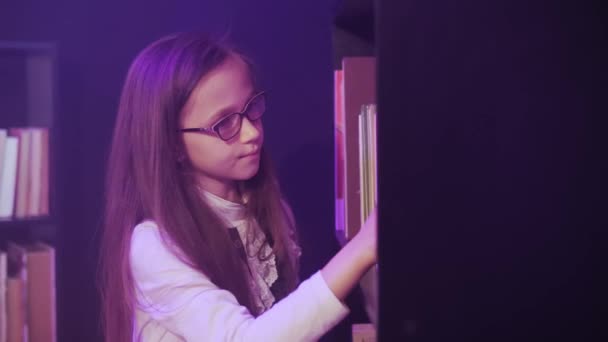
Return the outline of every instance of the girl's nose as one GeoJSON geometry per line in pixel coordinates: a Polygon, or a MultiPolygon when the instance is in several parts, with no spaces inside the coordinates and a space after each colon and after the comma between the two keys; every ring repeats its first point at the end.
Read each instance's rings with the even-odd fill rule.
{"type": "Polygon", "coordinates": [[[247,117],[243,117],[242,125],[241,130],[241,137],[245,142],[255,140],[259,138],[262,133],[262,128],[261,119],[256,120],[252,122],[247,117]]]}

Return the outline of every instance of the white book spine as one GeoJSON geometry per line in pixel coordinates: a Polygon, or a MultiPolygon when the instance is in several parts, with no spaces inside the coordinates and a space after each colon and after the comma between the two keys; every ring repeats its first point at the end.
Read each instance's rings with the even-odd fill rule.
{"type": "Polygon", "coordinates": [[[5,144],[4,159],[2,165],[2,177],[0,180],[1,187],[0,196],[0,218],[9,218],[13,216],[15,200],[16,185],[19,139],[16,137],[9,137],[6,138],[5,144]]]}
{"type": "Polygon", "coordinates": [[[24,218],[28,216],[28,207],[31,196],[30,195],[30,183],[29,170],[31,166],[30,160],[31,156],[31,129],[27,128],[21,128],[19,135],[19,149],[18,154],[16,186],[14,216],[17,218],[24,218]]]}
{"type": "MultiPolygon", "coordinates": [[[[5,147],[6,140],[8,133],[6,129],[0,129],[0,179],[2,179],[2,175],[4,159],[5,147]]],[[[2,185],[0,182],[0,193],[2,190],[2,185]]]]}
{"type": "Polygon", "coordinates": [[[359,184],[360,194],[359,192],[360,200],[360,215],[361,223],[365,222],[366,216],[367,216],[366,209],[366,169],[366,165],[365,161],[366,157],[366,150],[365,146],[366,142],[365,135],[366,131],[365,126],[365,114],[363,110],[358,116],[358,132],[359,142],[358,146],[359,148],[359,184]]]}

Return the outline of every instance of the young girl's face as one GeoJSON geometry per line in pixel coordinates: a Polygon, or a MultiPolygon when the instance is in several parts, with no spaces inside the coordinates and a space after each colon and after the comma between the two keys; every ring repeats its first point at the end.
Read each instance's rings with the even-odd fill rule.
{"type": "MultiPolygon", "coordinates": [[[[230,139],[224,140],[212,133],[182,133],[186,154],[195,170],[200,184],[204,189],[219,194],[225,193],[234,187],[235,181],[249,179],[257,173],[260,161],[260,153],[264,138],[261,119],[250,121],[246,116],[242,116],[242,123],[240,131],[230,139]]],[[[252,98],[257,93],[252,83],[249,68],[240,58],[231,56],[226,61],[200,80],[184,108],[180,118],[180,128],[209,128],[230,114],[243,111],[252,98]]]]}

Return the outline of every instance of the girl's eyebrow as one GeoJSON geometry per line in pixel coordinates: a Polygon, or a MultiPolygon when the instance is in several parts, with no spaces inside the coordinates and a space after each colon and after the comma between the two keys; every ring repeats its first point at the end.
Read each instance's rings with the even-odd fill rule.
{"type": "Polygon", "coordinates": [[[214,124],[221,118],[230,114],[232,114],[238,111],[242,111],[249,102],[251,99],[257,92],[255,89],[252,89],[249,94],[245,103],[240,109],[235,109],[235,107],[233,106],[229,106],[218,111],[213,115],[209,121],[213,124],[214,124]]]}

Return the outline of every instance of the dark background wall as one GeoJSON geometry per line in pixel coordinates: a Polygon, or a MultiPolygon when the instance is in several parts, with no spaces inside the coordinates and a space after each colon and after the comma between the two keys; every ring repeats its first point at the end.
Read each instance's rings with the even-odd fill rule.
{"type": "Polygon", "coordinates": [[[607,177],[608,50],[606,4],[590,0],[463,0],[377,0],[378,112],[382,115],[378,122],[379,260],[379,339],[385,341],[608,341],[604,295],[606,288],[607,177]]]}
{"type": "MultiPolygon", "coordinates": [[[[216,34],[229,34],[232,40],[256,61],[261,72],[261,80],[270,95],[270,108],[265,123],[268,147],[275,158],[286,195],[292,203],[299,225],[303,247],[302,276],[306,277],[323,265],[338,248],[333,235],[333,96],[331,26],[337,2],[320,0],[295,2],[219,0],[209,1],[95,1],[69,0],[63,1],[5,0],[0,3],[0,40],[37,41],[52,41],[58,44],[58,102],[54,133],[58,137],[56,190],[58,201],[55,205],[58,221],[58,309],[59,341],[87,341],[100,340],[99,323],[99,306],[96,285],[97,248],[103,203],[103,183],[106,159],[120,91],[129,63],[143,47],[160,36],[176,31],[201,30],[216,34]]],[[[345,340],[351,322],[348,320],[330,334],[328,339],[345,340]]],[[[362,319],[357,314],[357,298],[350,297],[354,312],[351,317],[362,319]]]]}

